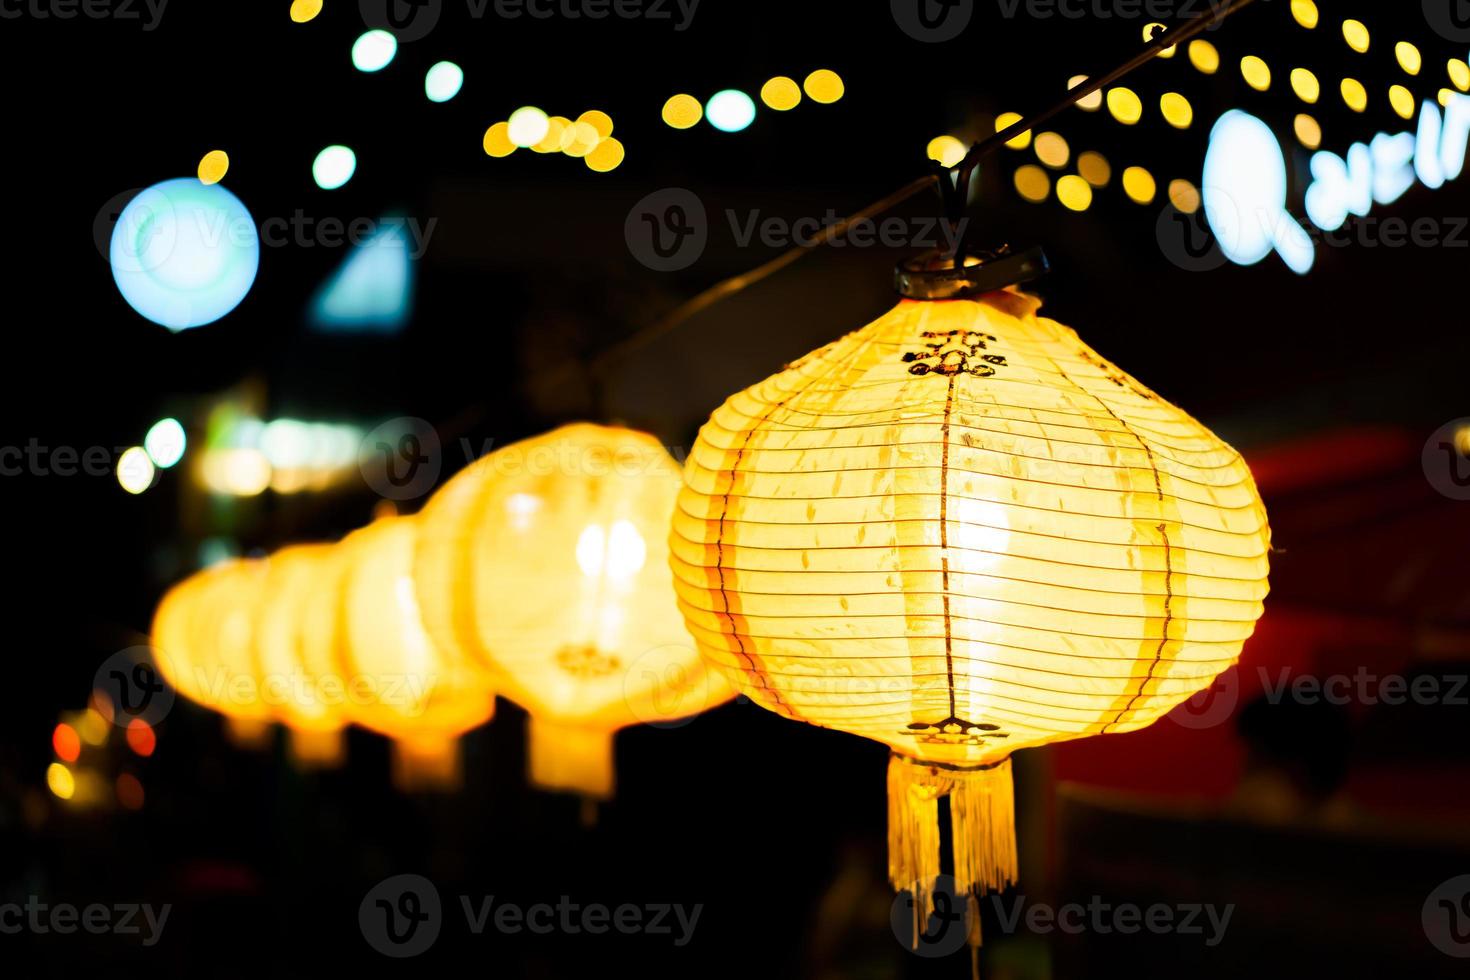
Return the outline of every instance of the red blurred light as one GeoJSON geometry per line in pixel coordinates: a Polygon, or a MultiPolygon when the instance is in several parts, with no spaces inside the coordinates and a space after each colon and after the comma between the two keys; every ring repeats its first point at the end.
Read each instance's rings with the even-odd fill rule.
{"type": "Polygon", "coordinates": [[[116,780],[116,793],[120,805],[129,810],[139,810],[143,807],[145,796],[142,784],[136,777],[128,773],[123,773],[116,780]]]}
{"type": "Polygon", "coordinates": [[[156,747],[156,737],[150,725],[141,719],[134,719],[128,723],[126,731],[126,739],[131,749],[140,756],[147,757],[152,755],[156,747]]]}
{"type": "Polygon", "coordinates": [[[76,730],[70,724],[62,723],[57,725],[53,733],[52,742],[56,755],[65,762],[72,763],[76,762],[79,757],[81,749],[81,739],[76,730]]]}

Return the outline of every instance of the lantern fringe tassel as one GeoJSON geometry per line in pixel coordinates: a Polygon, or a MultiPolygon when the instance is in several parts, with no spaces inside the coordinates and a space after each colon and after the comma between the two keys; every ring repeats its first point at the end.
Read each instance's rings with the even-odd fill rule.
{"type": "Polygon", "coordinates": [[[455,792],[463,787],[463,763],[459,740],[453,737],[419,736],[406,736],[395,740],[392,745],[391,768],[393,785],[403,792],[455,792]]]}
{"type": "Polygon", "coordinates": [[[1017,879],[1018,865],[1011,763],[1009,758],[986,768],[960,769],[928,764],[895,753],[890,756],[888,775],[889,878],[895,890],[913,892],[914,944],[925,931],[934,903],[934,890],[941,871],[939,799],[949,797],[956,898],[969,896],[969,940],[973,949],[980,945],[980,922],[977,895],[1002,890],[1017,879]]]}
{"type": "Polygon", "coordinates": [[[293,729],[288,732],[288,754],[296,765],[304,769],[332,769],[340,767],[346,759],[346,744],[345,729],[339,728],[328,730],[311,730],[293,729]]]}
{"type": "Polygon", "coordinates": [[[611,798],[614,788],[613,732],[553,723],[531,716],[528,725],[529,768],[531,781],[542,788],[574,792],[595,800],[611,798]]]}

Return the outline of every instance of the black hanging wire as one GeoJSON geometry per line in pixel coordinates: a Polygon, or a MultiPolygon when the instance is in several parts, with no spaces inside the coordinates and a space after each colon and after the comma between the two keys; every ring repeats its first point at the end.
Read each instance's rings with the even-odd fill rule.
{"type": "MultiPolygon", "coordinates": [[[[1251,4],[1254,0],[1232,0],[1227,5],[1201,13],[1164,30],[1156,31],[1145,47],[1111,71],[1077,84],[1062,99],[977,142],[960,162],[949,168],[940,168],[826,228],[809,243],[799,245],[753,269],[721,281],[694,296],[648,326],[600,352],[588,363],[592,374],[597,377],[624,356],[669,333],[700,312],[791,265],[817,245],[825,245],[842,236],[855,223],[875,217],[932,188],[938,190],[950,224],[959,231],[974,171],[982,159],[1017,137],[1036,128],[1083,99],[1115,83],[1155,58],[1161,52],[1185,43],[1251,4]]],[[[948,257],[957,269],[965,259],[962,237],[957,234],[955,251],[948,257]]]]}

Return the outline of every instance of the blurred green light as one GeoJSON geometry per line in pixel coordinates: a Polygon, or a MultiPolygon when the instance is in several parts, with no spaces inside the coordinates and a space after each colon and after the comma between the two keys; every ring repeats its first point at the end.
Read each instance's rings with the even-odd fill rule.
{"type": "Polygon", "coordinates": [[[156,466],[161,469],[167,469],[177,464],[184,454],[187,443],[185,431],[179,420],[170,417],[159,420],[149,429],[144,441],[144,450],[156,466]]]}
{"type": "Polygon", "coordinates": [[[425,83],[426,94],[430,101],[438,103],[446,102],[455,97],[461,89],[464,79],[463,70],[455,63],[448,61],[441,61],[432,66],[426,74],[425,83]]]}

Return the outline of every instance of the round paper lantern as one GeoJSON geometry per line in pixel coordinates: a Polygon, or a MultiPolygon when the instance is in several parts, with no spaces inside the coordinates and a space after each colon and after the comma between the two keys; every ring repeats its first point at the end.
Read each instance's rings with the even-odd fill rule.
{"type": "Polygon", "coordinates": [[[903,301],[886,315],[727,400],[704,426],[688,460],[670,543],[680,605],[703,654],[755,702],[787,717],[868,737],[890,746],[890,876],[895,888],[914,889],[923,918],[940,863],[938,800],[949,797],[956,885],[967,890],[1001,889],[1016,876],[1009,756],[1020,747],[1144,728],[1234,664],[1259,615],[1267,589],[1268,520],[1244,460],[1206,428],[1094,352],[1069,327],[1037,315],[1039,300],[1009,289],[971,300],[903,301]]]}
{"type": "Polygon", "coordinates": [[[677,464],[652,436],[623,428],[576,424],[500,449],[458,474],[425,507],[414,574],[429,634],[448,652],[483,663],[496,689],[529,711],[530,775],[536,784],[606,798],[613,789],[612,738],[616,729],[641,722],[662,722],[698,713],[733,696],[728,684],[703,665],[679,614],[667,565],[667,529],[681,484],[677,464]]]}
{"type": "Polygon", "coordinates": [[[264,594],[265,574],[264,562],[245,560],[224,562],[193,575],[168,591],[155,612],[152,635],[160,672],[180,694],[224,715],[231,729],[256,741],[273,717],[270,707],[262,700],[255,670],[253,643],[255,612],[264,594]]]}
{"type": "Polygon", "coordinates": [[[285,547],[268,558],[264,592],[256,612],[255,652],[257,673],[263,697],[291,732],[290,745],[297,761],[309,765],[334,765],[342,761],[345,691],[337,654],[340,590],[343,569],[340,551],[327,543],[285,547]]]}
{"type": "Polygon", "coordinates": [[[394,739],[394,780],[404,789],[450,787],[459,784],[461,773],[457,740],[460,735],[491,720],[495,698],[484,677],[472,665],[454,660],[435,644],[424,629],[412,576],[418,533],[417,518],[390,516],[348,536],[340,546],[345,573],[341,588],[342,671],[349,688],[352,719],[366,728],[394,739]]]}

